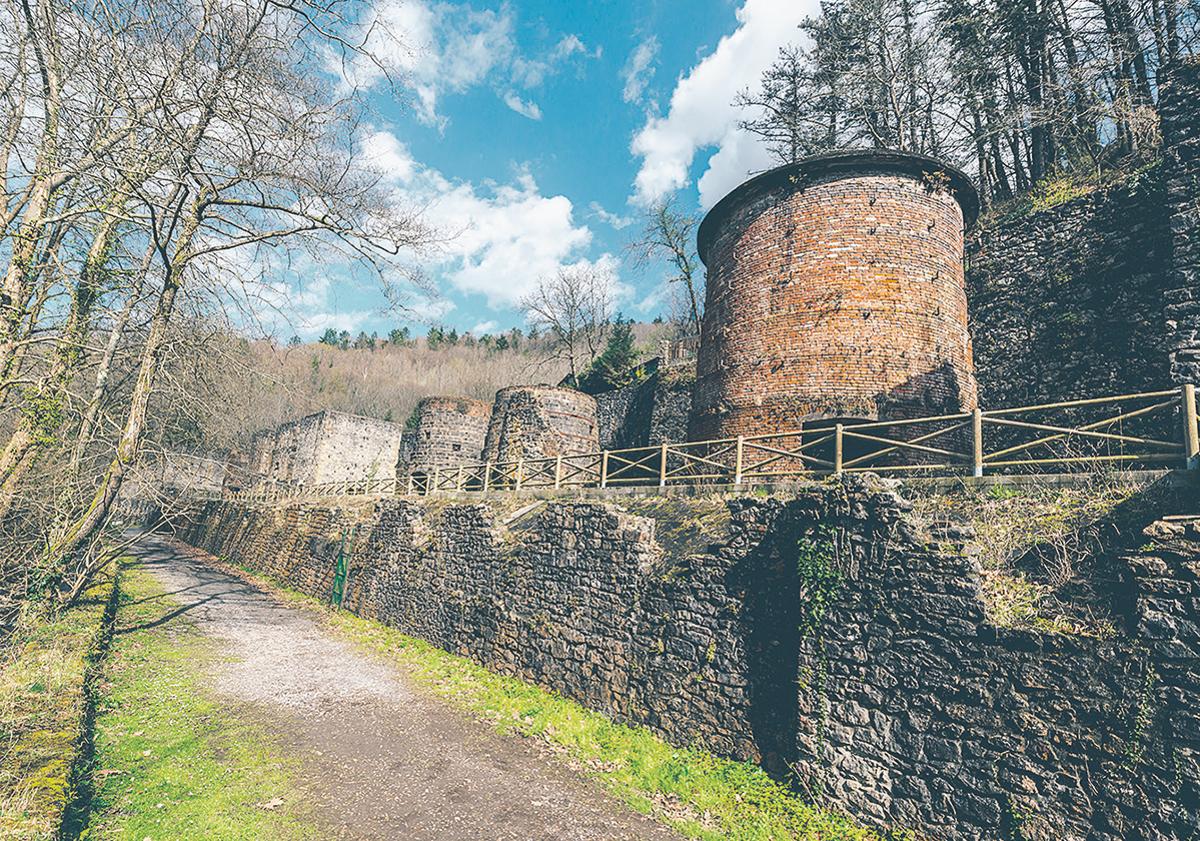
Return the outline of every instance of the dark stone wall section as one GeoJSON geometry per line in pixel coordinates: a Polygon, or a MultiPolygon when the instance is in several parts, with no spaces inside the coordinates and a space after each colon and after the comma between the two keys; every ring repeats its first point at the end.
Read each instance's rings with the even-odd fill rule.
{"type": "Polygon", "coordinates": [[[1172,376],[1178,382],[1200,383],[1200,59],[1178,63],[1170,72],[1160,100],[1166,177],[1166,204],[1173,243],[1173,259],[1165,296],[1165,315],[1172,376]]]}
{"type": "Polygon", "coordinates": [[[979,598],[980,572],[961,535],[939,535],[920,529],[895,491],[864,479],[802,487],[793,498],[627,499],[619,506],[595,502],[549,501],[515,519],[484,504],[428,504],[392,499],[359,513],[324,507],[256,508],[211,501],[183,533],[187,540],[320,598],[328,598],[340,536],[354,534],[347,607],[487,666],[558,691],[618,720],[648,726],[677,745],[699,745],[726,756],[754,761],[873,826],[916,828],[924,837],[950,839],[1191,839],[1200,828],[1200,516],[1156,521],[1139,547],[1115,559],[1123,577],[1113,598],[1118,630],[1112,639],[1007,630],[989,623],[979,598]]]}
{"type": "Polygon", "coordinates": [[[663,368],[657,359],[653,368],[645,379],[615,390],[597,395],[600,446],[605,449],[618,449],[653,446],[665,443],[677,443],[687,440],[687,432],[694,382],[694,368],[690,366],[679,368],[663,368]]]}
{"type": "Polygon", "coordinates": [[[1171,250],[1170,235],[1162,209],[1165,199],[1160,166],[1126,183],[1080,197],[1050,209],[991,224],[973,233],[968,240],[967,294],[980,404],[985,409],[1095,396],[1157,390],[1171,383],[1163,310],[1171,250]]]}
{"type": "Polygon", "coordinates": [[[1175,383],[1200,383],[1200,59],[1187,59],[1169,69],[1160,102],[1164,154],[1161,161],[1123,182],[1045,209],[987,221],[968,236],[966,279],[971,331],[980,404],[985,408],[1034,404],[1045,400],[1157,390],[1175,383]]]}

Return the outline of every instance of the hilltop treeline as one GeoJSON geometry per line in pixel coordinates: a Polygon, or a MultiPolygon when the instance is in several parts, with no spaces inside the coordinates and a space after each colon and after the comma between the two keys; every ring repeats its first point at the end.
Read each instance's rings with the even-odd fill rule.
{"type": "MultiPolygon", "coordinates": [[[[404,423],[420,400],[429,396],[461,396],[490,401],[499,388],[517,384],[561,382],[567,374],[567,363],[556,355],[549,336],[519,329],[479,337],[436,326],[419,338],[401,327],[384,335],[331,331],[316,342],[249,341],[230,332],[209,341],[204,354],[181,354],[174,360],[155,415],[156,425],[147,437],[149,447],[210,454],[244,447],[254,432],[326,408],[404,423]]],[[[659,341],[672,333],[672,325],[621,322],[615,325],[584,386],[595,392],[616,384],[638,362],[657,355],[659,341]]]]}
{"type": "Polygon", "coordinates": [[[737,97],[748,114],[743,126],[765,138],[781,163],[831,149],[875,147],[912,151],[942,158],[977,173],[985,206],[1030,193],[1052,178],[1090,179],[1152,159],[1159,147],[1157,104],[1161,71],[1200,43],[1197,0],[823,0],[820,14],[802,24],[803,39],[783,49],[758,86],[737,97]]]}

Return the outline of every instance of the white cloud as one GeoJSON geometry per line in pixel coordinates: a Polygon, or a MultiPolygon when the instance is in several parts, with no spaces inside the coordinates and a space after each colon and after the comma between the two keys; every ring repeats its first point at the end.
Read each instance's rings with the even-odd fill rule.
{"type": "Polygon", "coordinates": [[[461,93],[478,85],[489,84],[510,109],[532,119],[540,119],[540,108],[509,90],[510,84],[525,90],[537,87],[574,57],[599,58],[601,49],[590,50],[577,34],[564,35],[541,59],[523,56],[515,38],[516,20],[512,9],[504,4],[499,10],[477,9],[465,3],[433,2],[429,0],[374,0],[361,23],[361,37],[365,38],[365,52],[347,63],[330,61],[330,72],[341,75],[349,85],[371,88],[388,79],[411,93],[418,120],[444,131],[448,120],[438,111],[441,100],[448,94],[461,93]]]}
{"type": "Polygon", "coordinates": [[[555,62],[564,60],[575,54],[581,54],[588,57],[599,58],[603,52],[598,46],[594,52],[589,51],[585,43],[576,34],[569,34],[561,39],[555,47],[551,54],[551,61],[555,62]]]}
{"type": "Polygon", "coordinates": [[[416,172],[416,163],[406,147],[390,132],[376,131],[366,136],[361,145],[364,162],[392,181],[408,182],[416,172]]]}
{"type": "Polygon", "coordinates": [[[471,328],[469,332],[473,335],[480,336],[487,334],[495,330],[498,326],[498,322],[491,320],[487,320],[478,323],[471,328]]]}
{"type": "Polygon", "coordinates": [[[511,66],[511,77],[514,84],[527,89],[541,86],[548,77],[558,72],[572,57],[577,55],[585,59],[598,59],[602,54],[602,50],[599,46],[594,50],[589,50],[585,43],[574,33],[562,38],[542,59],[532,59],[521,56],[514,57],[511,66]]]}
{"type": "Polygon", "coordinates": [[[620,74],[624,83],[623,98],[625,102],[633,104],[641,102],[650,77],[654,72],[653,66],[660,49],[660,44],[656,37],[651,36],[640,43],[630,55],[620,74]]]}
{"type": "MultiPolygon", "coordinates": [[[[431,267],[446,283],[462,292],[484,295],[491,306],[513,307],[536,286],[538,279],[566,266],[587,262],[582,255],[592,242],[592,231],[584,224],[576,224],[573,203],[565,196],[543,196],[529,170],[520,170],[509,184],[489,182],[481,185],[451,179],[434,169],[413,162],[411,169],[396,167],[390,179],[397,201],[404,205],[424,207],[424,221],[447,234],[447,241],[430,257],[431,267]]],[[[385,150],[374,155],[375,162],[412,161],[405,146],[390,133],[377,131],[363,139],[364,149],[385,150]]],[[[616,270],[616,260],[604,254],[594,262],[616,270]]]]}
{"type": "Polygon", "coordinates": [[[456,308],[455,304],[443,298],[432,298],[421,296],[405,303],[405,309],[417,320],[432,324],[439,321],[456,308]]]}
{"type": "Polygon", "coordinates": [[[632,141],[631,151],[643,160],[635,180],[633,201],[646,205],[686,185],[694,157],[701,148],[719,147],[701,180],[701,204],[708,208],[721,197],[722,191],[746,179],[747,167],[762,166],[766,156],[753,150],[736,126],[739,115],[731,103],[739,90],[756,84],[763,71],[776,57],[780,46],[802,39],[797,27],[805,18],[819,12],[819,0],[746,0],[737,13],[738,26],[734,32],[722,38],[715,50],[680,78],[672,94],[667,114],[650,117],[632,141]]]}
{"type": "Polygon", "coordinates": [[[598,202],[594,201],[590,203],[589,208],[594,215],[602,221],[617,230],[621,230],[631,225],[635,220],[631,217],[618,215],[607,210],[598,202]]]}
{"type": "Polygon", "coordinates": [[[349,63],[331,69],[342,74],[351,85],[373,87],[389,77],[412,93],[418,118],[426,124],[445,127],[445,119],[438,114],[438,100],[447,93],[460,93],[483,81],[499,67],[507,66],[516,51],[512,13],[506,6],[499,11],[473,9],[469,6],[411,0],[378,0],[364,17],[363,31],[366,36],[365,53],[349,63]]]}
{"type": "Polygon", "coordinates": [[[532,120],[538,121],[542,119],[542,112],[539,106],[535,102],[524,100],[515,93],[510,91],[504,97],[504,103],[513,111],[532,120]]]}

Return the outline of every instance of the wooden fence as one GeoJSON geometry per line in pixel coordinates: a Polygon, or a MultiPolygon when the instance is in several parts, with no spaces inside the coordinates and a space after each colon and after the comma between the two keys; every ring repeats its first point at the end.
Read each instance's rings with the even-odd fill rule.
{"type": "Polygon", "coordinates": [[[1108,464],[1133,467],[1172,466],[1200,469],[1200,438],[1195,385],[1185,385],[1177,389],[900,420],[859,423],[813,422],[801,429],[769,434],[503,462],[464,463],[391,479],[303,486],[270,486],[234,494],[239,499],[267,501],[318,496],[485,493],[545,489],[764,483],[863,472],[898,475],[939,476],[1066,472],[1108,464]]]}

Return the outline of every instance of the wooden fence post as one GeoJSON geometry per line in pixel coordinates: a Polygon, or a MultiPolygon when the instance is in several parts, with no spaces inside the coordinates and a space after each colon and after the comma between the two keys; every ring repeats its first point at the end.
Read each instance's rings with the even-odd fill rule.
{"type": "Polygon", "coordinates": [[[461,492],[463,487],[463,466],[460,464],[457,470],[456,481],[456,486],[455,488],[456,492],[461,492]]]}
{"type": "Polygon", "coordinates": [[[976,406],[972,413],[972,434],[973,456],[973,468],[972,475],[977,478],[984,476],[983,461],[982,410],[976,406]]]}
{"type": "Polygon", "coordinates": [[[556,490],[561,488],[562,470],[562,456],[560,454],[556,456],[554,480],[554,487],[556,490]]]}
{"type": "Polygon", "coordinates": [[[843,474],[844,450],[844,425],[838,422],[835,427],[834,465],[833,472],[835,477],[839,477],[843,474]]]}
{"type": "Polygon", "coordinates": [[[744,436],[740,435],[737,437],[735,463],[735,471],[734,484],[738,485],[742,484],[743,478],[743,465],[744,443],[744,436]]]}
{"type": "Polygon", "coordinates": [[[1185,384],[1182,388],[1182,402],[1184,430],[1184,442],[1186,469],[1193,470],[1200,470],[1200,421],[1198,421],[1197,409],[1196,388],[1194,384],[1185,384]]]}
{"type": "Polygon", "coordinates": [[[600,488],[603,489],[607,487],[609,452],[608,450],[604,450],[602,454],[600,478],[600,488]]]}
{"type": "Polygon", "coordinates": [[[486,494],[490,489],[490,484],[492,468],[492,463],[490,460],[484,463],[483,492],[486,494]]]}
{"type": "Polygon", "coordinates": [[[440,466],[435,466],[433,474],[432,487],[427,489],[427,494],[431,493],[435,493],[439,490],[440,478],[440,473],[441,469],[440,466]]]}
{"type": "Polygon", "coordinates": [[[668,469],[668,452],[669,446],[666,442],[661,445],[660,456],[659,487],[665,487],[667,483],[668,469]]]}
{"type": "Polygon", "coordinates": [[[414,489],[414,477],[411,469],[407,476],[406,489],[406,494],[412,496],[414,489]]]}
{"type": "Polygon", "coordinates": [[[522,489],[524,474],[524,468],[523,455],[517,459],[515,482],[515,490],[519,491],[522,489]]]}

